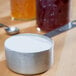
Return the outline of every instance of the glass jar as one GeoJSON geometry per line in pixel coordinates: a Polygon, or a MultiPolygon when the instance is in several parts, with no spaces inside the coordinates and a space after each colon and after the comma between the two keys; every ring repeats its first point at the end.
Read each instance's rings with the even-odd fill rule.
{"type": "Polygon", "coordinates": [[[11,0],[11,13],[12,19],[16,19],[25,20],[35,19],[36,17],[36,0],[11,0]]]}
{"type": "Polygon", "coordinates": [[[36,0],[36,2],[37,6],[36,4],[37,10],[37,23],[39,28],[44,31],[48,31],[46,32],[53,30],[66,24],[69,22],[69,4],[70,0],[36,0]]]}

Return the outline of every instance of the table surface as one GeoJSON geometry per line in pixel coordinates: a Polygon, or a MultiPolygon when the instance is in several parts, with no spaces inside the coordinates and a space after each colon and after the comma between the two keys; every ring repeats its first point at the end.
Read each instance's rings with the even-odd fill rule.
{"type": "MultiPolygon", "coordinates": [[[[38,75],[32,75],[35,76],[76,76],[76,58],[75,60],[76,56],[76,28],[74,28],[68,31],[58,35],[52,38],[55,42],[55,62],[53,66],[46,72],[42,74],[38,75]]],[[[20,29],[20,33],[35,33],[42,34],[45,32],[38,32],[36,29],[36,22],[35,20],[31,21],[12,21],[10,15],[10,4],[9,0],[0,0],[0,22],[5,24],[9,26],[15,26],[19,28],[20,29]]],[[[4,48],[4,41],[9,37],[11,36],[7,35],[3,29],[4,28],[0,28],[0,76],[27,76],[25,75],[20,75],[15,73],[11,71],[7,68],[5,55],[4,48]]],[[[72,20],[76,19],[76,0],[71,0],[70,7],[70,20],[72,20]]]]}

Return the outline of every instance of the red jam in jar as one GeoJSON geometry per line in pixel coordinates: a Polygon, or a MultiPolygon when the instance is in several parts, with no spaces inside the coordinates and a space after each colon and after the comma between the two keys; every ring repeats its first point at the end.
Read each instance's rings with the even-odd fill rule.
{"type": "Polygon", "coordinates": [[[70,0],[36,0],[37,14],[37,22],[38,26],[41,30],[49,32],[47,31],[51,31],[66,24],[69,22],[69,4],[70,0]]]}

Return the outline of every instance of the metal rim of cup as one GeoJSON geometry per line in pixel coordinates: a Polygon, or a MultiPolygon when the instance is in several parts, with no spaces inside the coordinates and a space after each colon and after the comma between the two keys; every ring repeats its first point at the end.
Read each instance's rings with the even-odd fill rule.
{"type": "MultiPolygon", "coordinates": [[[[52,43],[51,47],[48,49],[47,50],[48,50],[54,47],[54,41],[50,38],[44,35],[38,34],[29,33],[26,33],[22,34],[18,34],[11,37],[20,36],[36,36],[47,39],[48,41],[52,43]]],[[[10,49],[7,48],[5,48],[14,52],[16,52],[18,51],[14,51],[10,49]]],[[[37,52],[26,52],[29,53],[39,53],[37,52]]],[[[44,51],[40,51],[42,52],[46,51],[46,50],[42,50],[44,51]]],[[[17,52],[19,53],[23,53],[24,52],[17,52]]],[[[6,39],[5,43],[7,41],[6,39]]],[[[8,38],[9,39],[12,37],[8,38]]],[[[6,47],[6,46],[5,45],[5,47],[6,47]]]]}

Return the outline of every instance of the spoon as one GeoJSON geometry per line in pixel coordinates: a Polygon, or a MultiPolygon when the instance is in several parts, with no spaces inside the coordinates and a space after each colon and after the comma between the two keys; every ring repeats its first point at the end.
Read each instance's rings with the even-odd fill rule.
{"type": "Polygon", "coordinates": [[[5,30],[7,34],[12,35],[14,35],[19,33],[19,29],[16,27],[9,27],[5,25],[0,23],[0,27],[4,27],[4,31],[5,30]]]}

